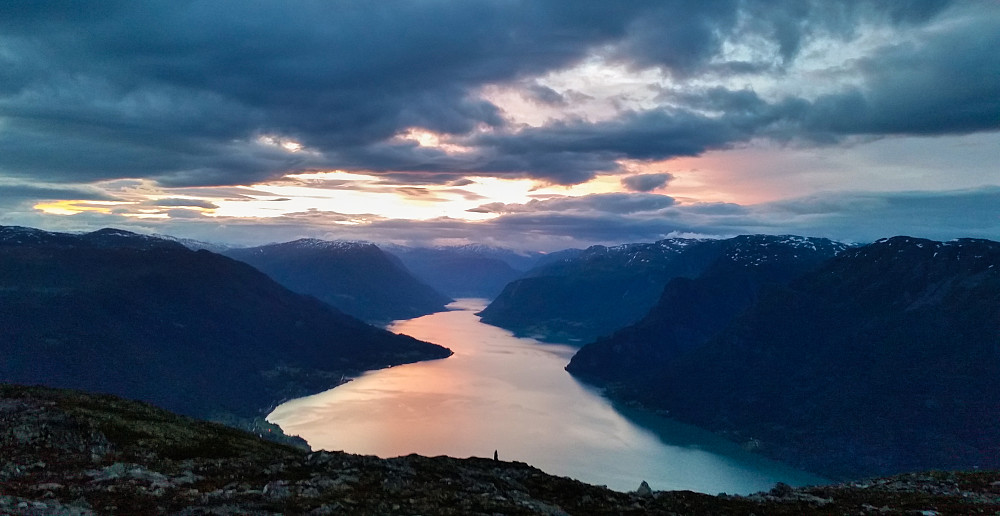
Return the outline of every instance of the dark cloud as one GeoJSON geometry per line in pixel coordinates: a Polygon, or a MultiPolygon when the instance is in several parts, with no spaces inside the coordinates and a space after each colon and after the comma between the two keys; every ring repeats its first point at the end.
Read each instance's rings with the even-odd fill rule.
{"type": "Polygon", "coordinates": [[[14,131],[1,146],[3,171],[87,180],[113,176],[162,177],[173,184],[228,184],[269,177],[308,165],[256,155],[239,162],[246,149],[233,149],[225,143],[250,140],[258,132],[281,134],[336,157],[337,152],[379,142],[412,125],[444,133],[463,134],[483,124],[496,127],[504,125],[497,107],[472,95],[475,88],[560,67],[582,57],[591,45],[619,35],[636,8],[621,8],[598,16],[600,5],[494,1],[401,3],[388,10],[376,4],[343,1],[257,2],[110,2],[97,8],[56,1],[43,9],[21,2],[7,2],[0,9],[3,45],[16,51],[0,53],[1,116],[27,128],[14,131]],[[38,136],[59,140],[58,152],[46,154],[37,146],[22,147],[38,136]]]}
{"type": "Polygon", "coordinates": [[[366,170],[439,184],[473,173],[531,177],[562,184],[578,183],[601,173],[618,171],[621,159],[651,160],[694,155],[763,137],[833,143],[848,135],[946,134],[997,130],[1000,21],[995,2],[763,1],[595,1],[489,0],[468,2],[358,2],[345,0],[176,2],[31,2],[10,0],[0,7],[0,176],[77,183],[128,177],[152,178],[171,187],[252,184],[291,172],[329,169],[366,170]],[[564,121],[534,128],[512,127],[500,108],[478,95],[483,85],[521,85],[532,99],[551,107],[575,102],[574,91],[558,92],[534,81],[596,54],[636,69],[657,67],[679,80],[693,80],[688,104],[624,113],[613,119],[564,121]],[[763,100],[750,91],[699,90],[703,81],[755,74],[782,81],[806,43],[822,38],[847,41],[874,27],[911,31],[912,36],[855,60],[862,84],[812,97],[763,100]],[[456,154],[391,139],[411,126],[452,136],[470,150],[456,154]],[[736,59],[725,53],[733,42],[775,51],[736,59]],[[305,148],[297,153],[279,143],[299,143],[305,148]]]}
{"type": "Polygon", "coordinates": [[[506,214],[515,213],[561,212],[570,211],[592,211],[608,213],[625,214],[654,211],[671,206],[675,203],[674,199],[668,196],[651,194],[639,194],[608,193],[604,194],[594,194],[576,197],[554,197],[546,199],[535,199],[523,204],[490,203],[468,210],[469,212],[506,214]]]}
{"type": "Polygon", "coordinates": [[[586,243],[618,243],[630,241],[653,241],[671,234],[684,233],[721,236],[758,233],[818,236],[854,242],[867,242],[883,237],[901,234],[943,240],[965,237],[996,238],[1000,235],[1000,187],[985,187],[975,189],[941,192],[912,192],[878,193],[842,192],[770,203],[744,206],[728,203],[675,204],[654,212],[625,213],[609,211],[553,211],[527,210],[504,214],[486,224],[477,224],[477,232],[504,236],[517,243],[516,234],[532,232],[540,241],[543,234],[555,242],[570,239],[580,245],[586,243]],[[970,221],[970,213],[978,214],[970,221]]]}
{"type": "Polygon", "coordinates": [[[526,97],[532,100],[544,104],[555,106],[565,106],[568,102],[561,94],[546,86],[538,84],[531,84],[525,88],[526,97]]]}
{"type": "Polygon", "coordinates": [[[493,172],[531,170],[532,175],[555,183],[568,184],[583,182],[602,172],[616,172],[620,170],[620,159],[658,160],[681,156],[694,156],[710,149],[724,148],[735,142],[744,141],[751,137],[751,133],[722,119],[706,117],[689,111],[662,109],[628,113],[617,119],[601,122],[576,121],[554,123],[544,127],[525,129],[514,134],[488,134],[477,138],[476,145],[485,151],[479,169],[493,172]]]}
{"type": "Polygon", "coordinates": [[[96,188],[88,187],[51,187],[17,184],[0,184],[0,198],[4,203],[44,200],[78,200],[101,201],[117,201],[121,199],[96,188]]]}
{"type": "Polygon", "coordinates": [[[166,214],[171,218],[176,219],[182,219],[199,218],[204,217],[204,213],[198,210],[179,208],[174,209],[166,210],[166,214]]]}
{"type": "Polygon", "coordinates": [[[1000,46],[1000,13],[993,12],[952,30],[934,31],[921,40],[888,45],[855,62],[856,71],[865,79],[864,84],[821,95],[814,99],[788,97],[772,102],[766,101],[751,89],[731,90],[717,86],[698,93],[678,96],[690,107],[714,112],[718,120],[732,128],[735,134],[752,134],[759,137],[769,136],[781,140],[795,138],[821,142],[835,142],[846,136],[941,135],[1000,130],[1000,54],[980,50],[1000,46]]]}
{"type": "Polygon", "coordinates": [[[166,207],[182,207],[195,208],[214,209],[219,207],[215,204],[205,200],[181,198],[165,198],[142,203],[147,206],[166,207]]]}
{"type": "Polygon", "coordinates": [[[861,60],[858,65],[867,80],[865,87],[823,97],[814,102],[805,121],[807,129],[850,134],[923,134],[928,135],[955,134],[1000,130],[1000,53],[982,52],[983,48],[1000,48],[1000,16],[987,15],[967,25],[960,31],[937,32],[918,42],[903,43],[884,48],[876,54],[861,60]]]}
{"type": "Polygon", "coordinates": [[[639,174],[623,177],[621,180],[621,184],[631,191],[638,192],[648,192],[664,186],[674,178],[670,173],[653,173],[651,174],[639,174]]]}
{"type": "Polygon", "coordinates": [[[821,37],[847,40],[856,34],[863,22],[896,26],[905,26],[929,22],[953,2],[933,0],[917,0],[897,2],[884,2],[861,0],[830,2],[819,0],[712,0],[693,3],[681,0],[663,1],[634,19],[615,50],[619,58],[641,66],[661,66],[678,76],[699,75],[706,72],[718,72],[727,68],[738,73],[764,70],[791,63],[798,55],[804,42],[821,37]],[[721,61],[725,42],[732,40],[774,44],[777,48],[777,54],[762,56],[763,61],[721,61]]]}
{"type": "Polygon", "coordinates": [[[992,186],[965,190],[936,192],[843,193],[794,199],[766,204],[758,208],[761,219],[775,223],[782,219],[787,220],[801,232],[821,233],[839,238],[868,241],[890,235],[903,234],[945,240],[962,237],[975,237],[997,239],[1000,234],[1000,186],[992,186]]]}

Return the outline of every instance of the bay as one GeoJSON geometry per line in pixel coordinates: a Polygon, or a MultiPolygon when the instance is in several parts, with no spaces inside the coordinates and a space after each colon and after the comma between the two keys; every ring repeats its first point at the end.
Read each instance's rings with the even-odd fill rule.
{"type": "Polygon", "coordinates": [[[463,299],[448,306],[452,310],[392,324],[388,329],[451,348],[455,353],[452,357],[369,372],[329,391],[285,402],[267,417],[290,434],[302,436],[313,448],[390,457],[410,454],[491,457],[496,450],[501,460],[526,462],[547,472],[622,491],[635,490],[644,479],[655,490],[689,490],[713,494],[721,492],[746,494],[771,488],[777,481],[796,486],[825,482],[821,478],[763,458],[713,434],[645,411],[615,406],[596,389],[577,381],[563,369],[577,348],[515,337],[508,331],[481,323],[475,313],[483,308],[485,300],[463,299]]]}

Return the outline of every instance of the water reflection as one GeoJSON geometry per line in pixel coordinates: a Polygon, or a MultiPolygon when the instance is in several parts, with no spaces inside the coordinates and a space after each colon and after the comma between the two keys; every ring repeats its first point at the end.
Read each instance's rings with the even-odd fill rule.
{"type": "Polygon", "coordinates": [[[482,300],[461,300],[450,306],[453,310],[392,324],[390,330],[447,346],[456,353],[450,358],[371,372],[333,390],[281,404],[268,418],[289,432],[303,437],[315,448],[391,457],[410,454],[490,457],[496,448],[501,459],[527,462],[552,474],[567,476],[625,491],[634,489],[645,479],[655,489],[685,489],[703,492],[747,493],[767,489],[780,480],[793,485],[817,483],[820,479],[762,459],[708,433],[634,410],[631,417],[642,420],[643,427],[624,416],[593,389],[577,382],[563,370],[575,348],[515,337],[505,330],[480,323],[474,312],[483,308],[482,300]]]}

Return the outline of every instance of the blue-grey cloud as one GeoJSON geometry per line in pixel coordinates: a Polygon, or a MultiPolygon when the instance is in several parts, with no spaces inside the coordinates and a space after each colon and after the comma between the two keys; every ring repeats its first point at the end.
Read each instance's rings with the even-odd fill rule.
{"type": "Polygon", "coordinates": [[[200,218],[205,216],[201,211],[191,209],[181,208],[176,208],[165,211],[170,218],[181,219],[200,218]]]}
{"type": "Polygon", "coordinates": [[[7,204],[27,201],[48,200],[61,200],[65,199],[99,201],[116,201],[121,199],[96,188],[83,186],[79,187],[54,187],[18,184],[0,184],[0,202],[7,204]]]}
{"type": "MultiPolygon", "coordinates": [[[[379,2],[307,0],[290,5],[280,1],[140,2],[31,2],[10,0],[0,6],[0,175],[25,179],[83,182],[122,177],[148,177],[170,186],[247,184],[300,170],[343,168],[390,173],[435,173],[443,183],[470,172],[534,177],[568,185],[617,168],[617,159],[658,159],[696,154],[761,137],[786,138],[799,131],[814,142],[835,142],[844,135],[940,134],[997,130],[999,10],[993,2],[906,1],[771,1],[654,2],[552,1],[404,2],[387,9],[379,2]],[[911,42],[883,48],[857,61],[865,84],[815,98],[797,98],[726,107],[735,111],[709,116],[689,105],[628,114],[612,121],[562,123],[524,131],[509,127],[500,109],[476,94],[484,84],[518,84],[570,65],[596,51],[635,68],[659,67],[679,78],[780,72],[799,57],[803,42],[821,36],[851,40],[866,25],[918,30],[936,24],[911,42]],[[388,140],[412,125],[467,139],[473,150],[463,157],[388,140]],[[723,56],[726,39],[772,43],[777,53],[754,60],[732,61],[723,56]],[[260,145],[255,138],[269,133],[296,140],[313,152],[297,153],[260,145]],[[482,126],[494,129],[489,136],[471,136],[482,126]],[[983,13],[970,22],[968,12],[983,13]]],[[[528,90],[538,100],[554,105],[569,99],[537,84],[528,90]]]]}
{"type": "Polygon", "coordinates": [[[674,178],[670,173],[652,173],[650,174],[639,174],[623,177],[621,180],[621,184],[631,191],[638,192],[648,192],[664,186],[674,178]]]}
{"type": "Polygon", "coordinates": [[[604,193],[573,197],[556,197],[545,199],[534,199],[526,203],[490,203],[468,210],[469,212],[509,214],[514,213],[563,212],[570,211],[590,211],[607,213],[626,214],[655,211],[674,205],[675,200],[670,196],[651,194],[604,193]]]}
{"type": "Polygon", "coordinates": [[[556,106],[564,106],[568,103],[566,99],[563,95],[548,87],[540,84],[531,84],[525,89],[528,99],[541,103],[556,106]]]}
{"type": "Polygon", "coordinates": [[[165,198],[142,203],[147,206],[166,207],[200,208],[209,209],[214,209],[219,207],[217,205],[209,201],[197,199],[179,198],[165,198]]]}

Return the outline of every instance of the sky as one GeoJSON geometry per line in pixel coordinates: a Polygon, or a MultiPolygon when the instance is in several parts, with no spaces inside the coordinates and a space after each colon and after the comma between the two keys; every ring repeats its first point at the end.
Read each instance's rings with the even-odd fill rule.
{"type": "Polygon", "coordinates": [[[678,1],[413,0],[351,1],[325,0],[101,0],[0,1],[0,225],[21,225],[56,231],[83,231],[109,227],[243,245],[316,237],[423,245],[486,244],[545,251],[586,245],[652,241],[673,236],[723,237],[749,233],[794,234],[863,242],[900,234],[943,240],[962,237],[1000,239],[1000,2],[996,1],[732,0],[678,1]]]}

